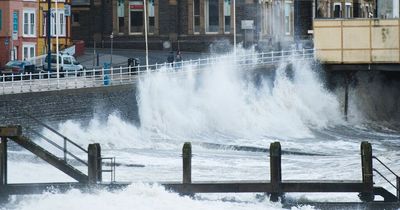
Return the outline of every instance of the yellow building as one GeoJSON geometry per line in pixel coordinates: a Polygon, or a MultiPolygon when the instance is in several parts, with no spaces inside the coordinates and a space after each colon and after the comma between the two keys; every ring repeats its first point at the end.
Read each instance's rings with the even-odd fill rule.
{"type": "MultiPolygon", "coordinates": [[[[52,0],[51,13],[51,36],[52,34],[51,48],[54,53],[56,49],[56,39],[55,37],[58,33],[59,41],[59,49],[60,51],[72,45],[71,34],[71,0],[57,0],[57,13],[55,7],[55,0],[52,0]],[[57,20],[59,24],[55,24],[56,22],[56,13],[58,16],[58,20],[57,20]]],[[[37,43],[38,55],[42,55],[47,53],[47,28],[46,21],[47,23],[48,0],[39,0],[38,23],[38,33],[39,31],[37,43]]]]}

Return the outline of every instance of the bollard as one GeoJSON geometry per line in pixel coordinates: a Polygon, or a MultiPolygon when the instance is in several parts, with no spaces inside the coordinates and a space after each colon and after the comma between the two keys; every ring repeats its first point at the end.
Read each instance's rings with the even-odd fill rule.
{"type": "Polygon", "coordinates": [[[183,189],[181,193],[179,194],[184,195],[192,196],[193,195],[185,184],[190,184],[192,183],[191,174],[191,165],[192,151],[192,147],[190,142],[185,142],[182,149],[183,177],[182,184],[183,182],[183,189]]]}
{"type": "Polygon", "coordinates": [[[282,192],[281,185],[282,181],[281,168],[281,146],[279,142],[275,142],[270,144],[270,180],[272,187],[273,193],[271,193],[270,198],[271,201],[275,202],[279,201],[279,198],[283,195],[282,192]]]}
{"type": "Polygon", "coordinates": [[[373,185],[373,180],[372,149],[371,144],[364,140],[361,144],[361,155],[362,175],[362,181],[364,185],[364,189],[362,193],[361,191],[358,196],[359,196],[360,200],[364,202],[370,202],[374,200],[373,185]]]}
{"type": "Polygon", "coordinates": [[[88,180],[90,184],[95,184],[102,181],[102,166],[101,153],[101,149],[100,144],[96,143],[94,144],[89,144],[88,149],[88,176],[89,180],[88,180]]]}

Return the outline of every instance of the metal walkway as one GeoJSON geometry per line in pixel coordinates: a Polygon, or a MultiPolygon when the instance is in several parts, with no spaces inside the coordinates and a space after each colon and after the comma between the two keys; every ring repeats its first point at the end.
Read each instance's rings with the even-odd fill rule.
{"type": "Polygon", "coordinates": [[[244,54],[217,56],[204,59],[190,60],[172,63],[155,64],[146,66],[144,65],[132,67],[115,67],[108,69],[86,69],[82,71],[71,72],[60,74],[58,78],[56,73],[23,74],[19,75],[0,75],[0,95],[33,92],[38,92],[71,89],[98,87],[121,85],[132,84],[137,82],[138,78],[143,77],[149,73],[160,73],[176,75],[184,74],[188,72],[207,70],[211,66],[221,62],[228,63],[232,63],[237,66],[251,68],[267,66],[273,66],[283,61],[293,62],[295,61],[314,60],[314,49],[304,49],[302,50],[279,51],[263,53],[249,54],[244,54]]]}

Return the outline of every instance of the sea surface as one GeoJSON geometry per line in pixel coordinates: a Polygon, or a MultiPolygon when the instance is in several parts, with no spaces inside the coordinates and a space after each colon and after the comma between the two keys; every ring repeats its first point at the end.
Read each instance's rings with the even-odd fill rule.
{"type": "MultiPolygon", "coordinates": [[[[126,210],[130,209],[151,210],[198,210],[283,209],[283,204],[270,202],[267,196],[260,194],[198,194],[194,198],[182,197],[175,193],[166,191],[162,186],[146,184],[161,181],[180,181],[182,177],[181,148],[184,142],[192,142],[193,147],[192,172],[192,181],[269,180],[269,154],[261,150],[269,147],[272,142],[279,141],[284,151],[293,152],[282,156],[282,168],[283,180],[361,180],[360,143],[367,140],[372,144],[374,155],[378,157],[395,171],[400,171],[399,132],[369,121],[350,103],[350,114],[347,122],[344,118],[340,98],[337,94],[326,89],[317,68],[308,61],[283,61],[273,74],[255,74],[251,67],[237,67],[231,59],[221,57],[220,61],[200,72],[192,70],[190,66],[186,66],[178,72],[170,69],[145,75],[138,83],[136,97],[138,105],[139,120],[135,123],[124,120],[117,111],[106,118],[95,117],[89,123],[85,122],[66,120],[53,125],[58,131],[83,146],[96,142],[101,144],[104,156],[114,156],[119,164],[116,170],[116,180],[134,182],[128,188],[115,192],[99,191],[89,194],[74,189],[62,194],[52,190],[41,195],[27,196],[12,196],[7,204],[0,209],[31,210],[126,210]],[[253,151],[240,150],[240,146],[253,147],[253,151]],[[292,63],[289,73],[287,66],[292,63]]],[[[9,170],[9,183],[29,182],[53,182],[73,180],[37,158],[22,150],[10,151],[9,170]]],[[[311,194],[292,193],[286,195],[286,200],[301,201],[359,201],[356,193],[311,194]]],[[[374,177],[376,185],[383,186],[394,193],[394,189],[380,177],[374,177]]],[[[35,141],[54,153],[58,152],[39,138],[35,141]]],[[[316,209],[312,206],[298,205],[291,209],[316,209]]],[[[394,181],[389,172],[376,165],[382,173],[394,181]]],[[[42,134],[57,139],[52,133],[43,129],[42,134]]],[[[105,181],[110,181],[109,174],[104,174],[105,181]]],[[[84,167],[77,164],[75,166],[85,171],[84,167]]],[[[79,155],[86,156],[75,151],[79,155]]]]}

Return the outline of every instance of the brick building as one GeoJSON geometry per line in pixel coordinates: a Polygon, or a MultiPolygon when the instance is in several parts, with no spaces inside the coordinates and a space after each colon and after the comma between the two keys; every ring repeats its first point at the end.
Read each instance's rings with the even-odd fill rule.
{"type": "MultiPolygon", "coordinates": [[[[220,41],[224,43],[232,42],[233,38],[233,0],[148,0],[146,3],[146,11],[148,20],[149,44],[150,49],[162,49],[170,45],[173,49],[190,50],[205,50],[215,41],[220,41]]],[[[114,36],[113,42],[115,47],[134,48],[144,48],[144,13],[145,6],[143,0],[73,0],[73,20],[72,27],[74,39],[82,39],[90,46],[95,42],[103,46],[108,47],[110,43],[110,36],[112,32],[114,36]]],[[[257,19],[259,15],[258,0],[236,0],[236,20],[237,36],[238,42],[242,41],[253,42],[257,37],[259,29],[257,23],[257,19]],[[242,29],[242,20],[245,20],[245,24],[253,29],[242,29]]]]}
{"type": "Polygon", "coordinates": [[[36,56],[37,52],[37,40],[38,34],[37,25],[38,1],[10,0],[4,0],[0,2],[0,67],[5,65],[10,60],[16,59],[21,60],[36,56]]]}

